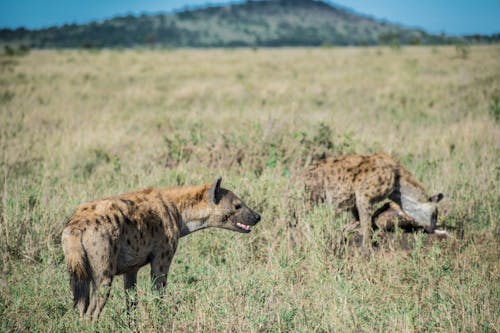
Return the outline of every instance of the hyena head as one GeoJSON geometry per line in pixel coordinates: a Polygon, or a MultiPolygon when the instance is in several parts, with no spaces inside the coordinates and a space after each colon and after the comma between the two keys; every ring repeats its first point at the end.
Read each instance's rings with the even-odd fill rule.
{"type": "Polygon", "coordinates": [[[232,192],[226,189],[220,187],[222,178],[218,178],[212,185],[208,191],[208,204],[210,212],[210,216],[208,222],[208,226],[227,229],[243,233],[248,233],[251,231],[251,227],[259,222],[261,218],[259,214],[251,209],[238,197],[232,192]]]}
{"type": "Polygon", "coordinates": [[[428,232],[433,232],[436,227],[438,216],[438,203],[443,197],[443,193],[438,194],[428,198],[427,202],[422,202],[408,198],[403,196],[401,201],[403,210],[410,216],[422,227],[428,232]]]}

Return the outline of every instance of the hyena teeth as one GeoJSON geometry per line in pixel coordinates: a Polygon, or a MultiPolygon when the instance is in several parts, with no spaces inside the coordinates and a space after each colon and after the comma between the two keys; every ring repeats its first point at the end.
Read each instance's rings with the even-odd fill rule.
{"type": "Polygon", "coordinates": [[[237,223],[237,226],[245,230],[249,230],[252,228],[248,225],[246,225],[239,223],[237,223]]]}

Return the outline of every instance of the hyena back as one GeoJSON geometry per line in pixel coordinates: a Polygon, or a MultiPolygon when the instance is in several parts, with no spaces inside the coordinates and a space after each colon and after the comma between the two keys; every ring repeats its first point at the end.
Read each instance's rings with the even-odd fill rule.
{"type": "Polygon", "coordinates": [[[372,225],[372,219],[375,204],[390,199],[397,203],[406,214],[416,221],[416,223],[431,232],[435,229],[437,218],[437,202],[441,200],[443,196],[441,193],[435,196],[429,197],[421,183],[406,169],[398,162],[384,153],[380,153],[373,155],[351,155],[325,158],[315,162],[303,172],[302,177],[309,201],[313,203],[325,202],[334,206],[339,210],[351,210],[360,221],[363,235],[363,245],[367,246],[371,241],[372,225]]]}
{"type": "MultiPolygon", "coordinates": [[[[63,231],[62,238],[63,249],[70,276],[70,282],[75,306],[79,308],[80,318],[86,314],[94,320],[98,318],[108,297],[111,284],[115,275],[124,275],[124,286],[126,290],[135,288],[137,273],[140,268],[147,264],[151,264],[151,278],[157,288],[161,291],[166,284],[169,267],[176,250],[179,238],[197,230],[209,227],[218,227],[244,233],[250,232],[252,226],[260,221],[260,215],[249,208],[232,192],[220,187],[220,177],[214,184],[164,189],[149,189],[91,202],[80,205],[68,221],[63,231]]],[[[127,307],[131,306],[127,298],[127,307]]]]}

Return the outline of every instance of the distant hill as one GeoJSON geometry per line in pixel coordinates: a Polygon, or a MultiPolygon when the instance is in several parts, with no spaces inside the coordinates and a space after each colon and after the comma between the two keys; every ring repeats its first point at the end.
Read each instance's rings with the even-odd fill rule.
{"type": "Polygon", "coordinates": [[[80,25],[75,24],[36,30],[18,29],[14,30],[6,29],[0,30],[0,44],[20,44],[31,47],[40,48],[111,47],[130,47],[150,45],[169,47],[199,47],[284,46],[353,45],[401,44],[441,44],[453,42],[454,38],[442,35],[433,35],[417,29],[404,28],[398,25],[379,21],[322,1],[304,0],[270,0],[266,1],[249,1],[242,3],[176,12],[150,15],[116,17],[111,19],[80,25]]]}

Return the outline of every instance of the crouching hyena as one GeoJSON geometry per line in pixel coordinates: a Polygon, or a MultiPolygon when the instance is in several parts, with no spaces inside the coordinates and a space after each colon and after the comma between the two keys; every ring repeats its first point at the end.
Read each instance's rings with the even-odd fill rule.
{"type": "Polygon", "coordinates": [[[397,203],[405,213],[419,225],[429,232],[434,232],[437,220],[437,202],[441,200],[443,196],[441,193],[431,197],[427,196],[424,188],[415,177],[398,162],[384,153],[379,153],[371,156],[357,155],[351,155],[339,157],[331,157],[318,160],[306,169],[301,176],[311,203],[325,202],[334,206],[339,210],[345,210],[350,209],[361,224],[363,239],[363,246],[367,247],[371,243],[372,223],[372,217],[374,213],[374,205],[386,199],[390,199],[397,203]]]}
{"type": "MultiPolygon", "coordinates": [[[[177,247],[178,239],[194,231],[209,227],[218,227],[244,233],[250,232],[252,226],[259,222],[260,215],[247,207],[243,201],[230,191],[220,187],[221,177],[212,185],[208,184],[200,186],[182,187],[163,189],[148,189],[138,192],[129,193],[80,205],[65,226],[62,236],[62,245],[70,276],[70,283],[74,299],[74,306],[78,307],[81,318],[86,314],[96,321],[109,295],[109,290],[114,276],[123,274],[125,291],[135,287],[138,269],[147,264],[151,264],[151,277],[156,287],[162,290],[166,283],[169,267],[177,247]],[[92,298],[88,296],[92,282],[92,298]]],[[[131,306],[127,298],[127,307],[131,306]]]]}

